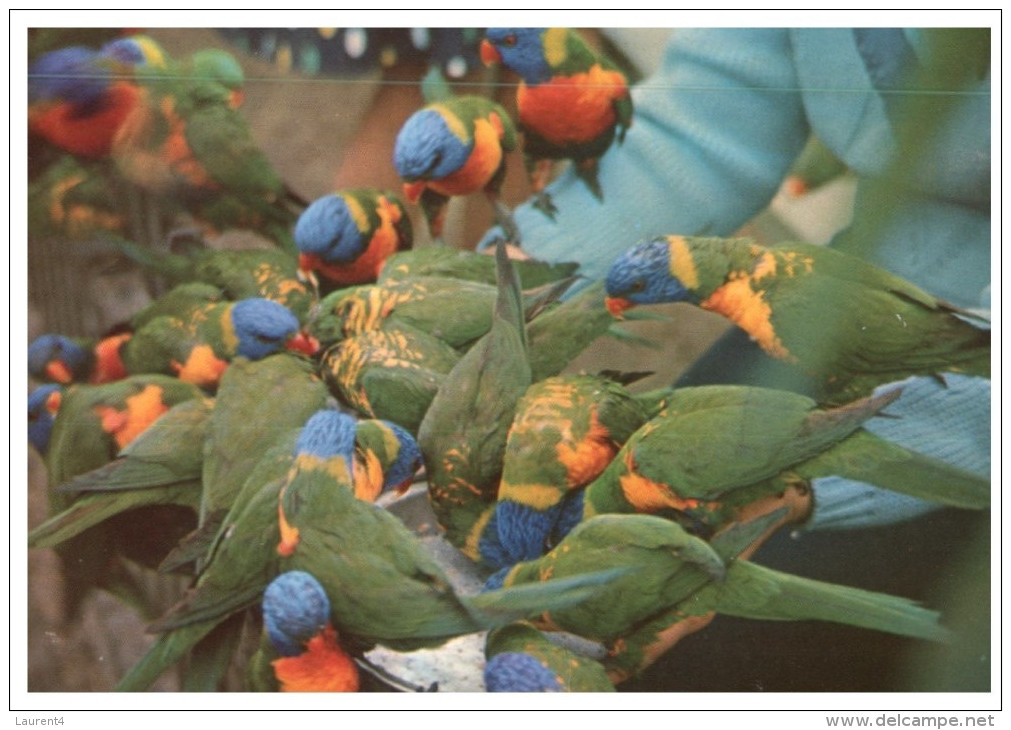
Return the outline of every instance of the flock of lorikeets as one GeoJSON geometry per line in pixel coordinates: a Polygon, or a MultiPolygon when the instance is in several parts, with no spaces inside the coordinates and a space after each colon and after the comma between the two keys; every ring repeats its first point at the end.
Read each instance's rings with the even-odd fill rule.
{"type": "Polygon", "coordinates": [[[517,76],[518,123],[496,102],[429,84],[429,104],[405,121],[391,154],[404,191],[341,190],[308,203],[291,194],[254,142],[240,112],[243,78],[235,58],[216,49],[173,60],[145,34],[95,32],[73,44],[39,30],[30,49],[30,234],[73,241],[97,235],[160,277],[167,289],[114,333],[94,340],[48,333],[29,346],[29,438],[49,470],[49,518],[29,532],[30,548],[55,548],[62,560],[72,618],[91,589],[107,590],[152,620],[153,645],[117,686],[139,691],[182,662],[185,690],[215,690],[231,664],[242,661],[249,690],[355,691],[371,646],[407,651],[487,630],[484,678],[488,691],[612,691],[718,613],[756,619],[833,621],[933,641],[951,640],[942,615],[911,600],[769,570],[749,558],[773,530],[808,519],[818,477],[839,475],[950,507],[988,509],[991,480],[885,441],[862,427],[902,395],[882,384],[948,372],[989,378],[990,330],[916,287],[866,263],[815,246],[672,235],[629,246],[605,280],[574,287],[576,266],[509,257],[504,241],[489,255],[439,245],[448,199],[482,191],[494,204],[510,243],[523,247],[499,194],[507,152],[522,147],[539,208],[550,217],[554,205],[543,188],[555,161],[569,160],[596,196],[606,195],[595,173],[597,159],[622,138],[634,115],[623,73],[568,29],[488,29],[481,57],[517,76]],[[623,336],[620,319],[650,314],[631,305],[682,300],[721,314],[749,333],[767,353],[815,378],[815,397],[739,384],[636,391],[632,372],[570,373],[572,359],[601,336],[623,336]],[[277,247],[236,250],[147,246],[130,239],[123,190],[150,195],[167,217],[183,213],[208,235],[232,228],[252,229],[277,247]],[[374,500],[385,491],[401,492],[421,480],[444,538],[488,575],[484,592],[463,596],[412,531],[374,500]],[[190,577],[190,588],[173,608],[155,617],[128,564],[190,577]],[[409,213],[418,203],[436,244],[414,249],[409,213]],[[551,639],[559,631],[601,643],[604,650],[591,658],[551,639]],[[261,636],[255,654],[240,654],[241,636],[253,630],[261,636]]]}

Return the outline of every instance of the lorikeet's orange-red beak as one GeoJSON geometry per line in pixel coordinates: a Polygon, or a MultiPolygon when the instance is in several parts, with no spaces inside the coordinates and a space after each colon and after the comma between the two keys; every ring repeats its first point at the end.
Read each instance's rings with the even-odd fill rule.
{"type": "Polygon", "coordinates": [[[62,400],[62,394],[60,390],[56,390],[47,397],[45,403],[45,407],[51,416],[55,416],[59,410],[62,400]]]}
{"type": "Polygon", "coordinates": [[[72,372],[64,362],[60,360],[53,360],[46,364],[45,373],[54,382],[62,384],[68,384],[72,382],[73,378],[72,372]]]}
{"type": "Polygon", "coordinates": [[[426,182],[422,180],[419,180],[412,183],[403,183],[403,192],[406,199],[412,204],[416,204],[420,198],[426,186],[426,182]]]}
{"type": "Polygon", "coordinates": [[[490,65],[501,62],[501,55],[495,47],[486,39],[481,41],[480,50],[480,55],[482,62],[486,65],[490,65]]]}
{"type": "Polygon", "coordinates": [[[618,319],[622,319],[625,311],[635,306],[635,303],[627,299],[619,297],[607,297],[604,304],[612,316],[618,319]]]}
{"type": "Polygon", "coordinates": [[[318,340],[304,332],[300,331],[287,342],[285,346],[288,350],[300,352],[309,356],[314,356],[320,349],[320,344],[318,340]]]}

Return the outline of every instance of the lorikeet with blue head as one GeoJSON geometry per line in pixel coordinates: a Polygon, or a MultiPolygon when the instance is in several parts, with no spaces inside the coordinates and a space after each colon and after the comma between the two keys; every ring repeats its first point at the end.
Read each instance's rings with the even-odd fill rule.
{"type": "Polygon", "coordinates": [[[500,569],[518,562],[538,558],[546,551],[570,493],[583,488],[597,478],[611,462],[624,442],[647,421],[647,410],[623,385],[604,377],[588,375],[549,377],[531,385],[519,401],[508,433],[494,519],[497,541],[493,550],[490,543],[481,551],[483,560],[490,568],[500,569]]]}
{"type": "Polygon", "coordinates": [[[28,349],[28,372],[30,377],[41,382],[65,385],[85,382],[94,384],[107,383],[123,378],[127,373],[119,352],[132,335],[128,332],[121,332],[100,338],[78,338],[52,333],[42,334],[30,343],[28,349]]]}
{"type": "Polygon", "coordinates": [[[289,571],[280,574],[267,586],[262,599],[264,640],[250,663],[251,682],[257,689],[274,691],[355,692],[360,686],[359,672],[352,657],[341,648],[336,632],[330,622],[330,604],[323,586],[310,574],[303,571],[289,571]]]}
{"type": "Polygon", "coordinates": [[[552,640],[545,634],[528,622],[518,622],[488,632],[485,650],[487,661],[483,672],[487,692],[614,692],[615,688],[601,663],[592,657],[583,655],[552,640]]]}
{"type": "Polygon", "coordinates": [[[784,501],[796,508],[785,517],[792,522],[803,522],[818,499],[818,479],[834,476],[869,484],[939,504],[971,509],[986,509],[991,501],[989,476],[962,470],[888,442],[861,427],[878,414],[887,417],[886,407],[902,395],[899,388],[836,408],[820,409],[812,399],[799,394],[750,386],[714,386],[673,389],[667,397],[665,410],[633,433],[606,470],[575,499],[582,499],[584,519],[603,513],[624,512],[658,513],[680,521],[688,528],[707,538],[765,503],[771,508],[784,501]]]}
{"type": "Polygon", "coordinates": [[[535,593],[502,591],[473,596],[458,595],[442,570],[403,523],[386,510],[354,498],[350,489],[351,469],[348,442],[353,439],[353,419],[333,410],[314,415],[300,434],[293,475],[281,489],[278,501],[280,537],[277,547],[283,570],[301,570],[318,577],[330,599],[332,624],[343,635],[368,644],[380,643],[401,650],[440,645],[454,636],[483,630],[537,613],[552,605],[570,605],[584,600],[603,581],[612,580],[615,574],[596,574],[587,580],[556,584],[558,590],[535,593]],[[353,553],[341,546],[355,545],[353,553]]]}
{"type": "Polygon", "coordinates": [[[633,107],[627,78],[613,62],[590,47],[574,30],[566,28],[488,28],[481,49],[482,58],[486,64],[501,63],[521,78],[517,93],[518,125],[523,134],[523,154],[537,200],[536,206],[552,218],[556,209],[544,190],[549,178],[552,161],[571,159],[577,173],[595,196],[602,199],[602,192],[597,177],[598,160],[616,140],[620,145],[632,121],[633,107]]]}
{"type": "Polygon", "coordinates": [[[48,447],[53,425],[62,397],[62,387],[56,384],[43,384],[29,394],[27,403],[28,421],[28,439],[30,444],[40,455],[45,456],[48,447]]]}
{"type": "Polygon", "coordinates": [[[460,359],[459,353],[440,339],[406,324],[397,323],[380,330],[369,330],[340,341],[323,354],[320,370],[331,392],[342,402],[364,416],[389,420],[415,434],[432,401],[444,380],[460,359]]]}
{"type": "Polygon", "coordinates": [[[719,613],[763,620],[826,620],[935,641],[948,640],[949,634],[939,623],[939,615],[908,599],[808,579],[764,568],[738,556],[756,543],[781,516],[776,513],[736,526],[707,542],[690,534],[675,522],[650,515],[601,515],[578,525],[557,547],[539,559],[514,566],[501,581],[502,586],[515,586],[577,576],[588,570],[622,567],[628,572],[595,592],[592,598],[569,608],[548,611],[535,623],[549,630],[562,630],[603,643],[611,652],[605,664],[631,658],[624,644],[630,641],[637,651],[636,665],[607,666],[612,679],[620,682],[655,658],[655,646],[643,645],[639,632],[646,626],[653,644],[661,644],[660,619],[670,631],[684,620],[700,619],[719,613]]]}
{"type": "MultiPolygon", "coordinates": [[[[281,535],[278,525],[278,494],[297,474],[298,439],[304,428],[259,429],[266,432],[253,454],[248,451],[215,460],[218,466],[213,472],[205,468],[205,483],[212,484],[215,473],[231,478],[234,470],[246,475],[229,502],[226,516],[213,521],[214,531],[200,545],[204,550],[197,582],[184,599],[151,627],[161,634],[149,653],[122,679],[119,689],[142,689],[203,641],[214,644],[223,640],[213,632],[227,631],[227,622],[258,601],[267,585],[281,570],[277,548],[281,535]],[[241,455],[246,461],[235,462],[241,455]]],[[[350,465],[347,479],[341,479],[334,487],[346,491],[350,499],[371,499],[376,494],[375,483],[380,483],[380,491],[399,488],[413,477],[412,469],[419,463],[417,446],[407,433],[388,424],[356,423],[355,419],[323,405],[305,421],[340,417],[342,425],[342,453],[350,465]]],[[[224,500],[223,495],[204,493],[212,500],[224,500]]],[[[214,504],[208,504],[207,515],[214,516],[214,504]]],[[[337,438],[332,433],[324,438],[337,438]]]]}
{"type": "Polygon", "coordinates": [[[110,154],[115,136],[140,102],[141,92],[127,71],[149,64],[164,66],[165,59],[154,44],[134,44],[139,53],[128,58],[118,53],[119,44],[126,41],[118,40],[100,50],[81,46],[70,46],[50,51],[37,57],[29,66],[29,100],[28,123],[30,132],[56,147],[86,159],[102,159],[110,154]]]}
{"type": "Polygon", "coordinates": [[[420,203],[432,238],[440,241],[449,198],[483,191],[495,208],[498,221],[510,240],[518,243],[518,236],[509,212],[498,198],[506,171],[506,155],[517,146],[516,129],[506,110],[498,104],[484,97],[467,95],[450,97],[431,103],[409,117],[397,135],[392,160],[404,183],[404,196],[410,203],[420,203]]]}
{"type": "Polygon", "coordinates": [[[299,266],[302,271],[316,273],[329,288],[374,282],[387,259],[396,252],[410,249],[413,244],[413,232],[409,216],[398,196],[375,189],[363,188],[343,190],[315,199],[301,214],[295,224],[293,236],[299,251],[299,266]]]}
{"type": "MultiPolygon", "coordinates": [[[[70,386],[63,391],[58,412],[53,423],[45,460],[48,478],[49,516],[55,516],[72,506],[79,496],[60,492],[56,487],[79,475],[105,465],[174,405],[201,396],[200,389],[174,378],[160,375],[143,375],[99,385],[81,384],[70,386]]],[[[125,513],[113,521],[93,528],[61,544],[58,549],[66,584],[65,601],[67,617],[76,617],[82,603],[92,589],[97,588],[111,592],[142,612],[150,610],[146,597],[123,566],[121,555],[153,567],[168,548],[194,525],[190,519],[153,521],[138,535],[136,516],[125,513]]]]}
{"type": "Polygon", "coordinates": [[[617,317],[630,306],[662,302],[686,302],[720,314],[739,326],[772,358],[793,365],[800,376],[809,379],[816,400],[837,405],[869,394],[876,386],[916,375],[935,375],[951,372],[990,377],[990,323],[949,305],[908,282],[858,258],[830,248],[792,241],[764,247],[747,238],[708,238],[671,235],[643,241],[617,257],[606,278],[609,308],[617,317]]]}
{"type": "Polygon", "coordinates": [[[262,298],[252,298],[234,302],[219,302],[207,304],[193,312],[185,319],[168,316],[154,317],[137,330],[119,352],[128,373],[161,373],[173,375],[211,391],[215,390],[229,363],[236,357],[257,360],[286,349],[301,351],[312,348],[301,334],[298,320],[292,312],[278,303],[262,298]]]}

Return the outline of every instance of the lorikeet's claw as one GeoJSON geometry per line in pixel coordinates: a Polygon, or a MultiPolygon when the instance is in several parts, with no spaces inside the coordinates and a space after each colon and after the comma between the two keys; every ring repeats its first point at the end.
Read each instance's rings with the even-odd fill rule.
{"type": "Polygon", "coordinates": [[[603,202],[603,193],[597,175],[598,164],[596,159],[581,161],[575,164],[575,169],[578,177],[584,181],[590,191],[599,201],[603,202]]]}
{"type": "Polygon", "coordinates": [[[554,204],[550,195],[546,192],[542,191],[534,196],[532,205],[536,209],[540,211],[551,220],[555,221],[558,210],[554,204]]]}
{"type": "Polygon", "coordinates": [[[490,199],[495,210],[495,216],[496,222],[501,228],[505,237],[505,243],[510,243],[520,245],[521,239],[518,227],[515,222],[512,212],[507,206],[497,199],[490,199]]]}

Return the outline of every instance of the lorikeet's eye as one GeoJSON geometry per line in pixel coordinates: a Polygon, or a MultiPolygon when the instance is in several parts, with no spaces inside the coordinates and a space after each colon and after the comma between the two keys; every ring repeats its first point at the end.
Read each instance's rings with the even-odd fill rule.
{"type": "Polygon", "coordinates": [[[645,288],[645,281],[640,279],[635,281],[630,288],[632,292],[642,292],[645,288]]]}
{"type": "Polygon", "coordinates": [[[517,38],[515,34],[509,34],[503,38],[502,43],[505,47],[511,47],[515,46],[517,42],[517,38]]]}

